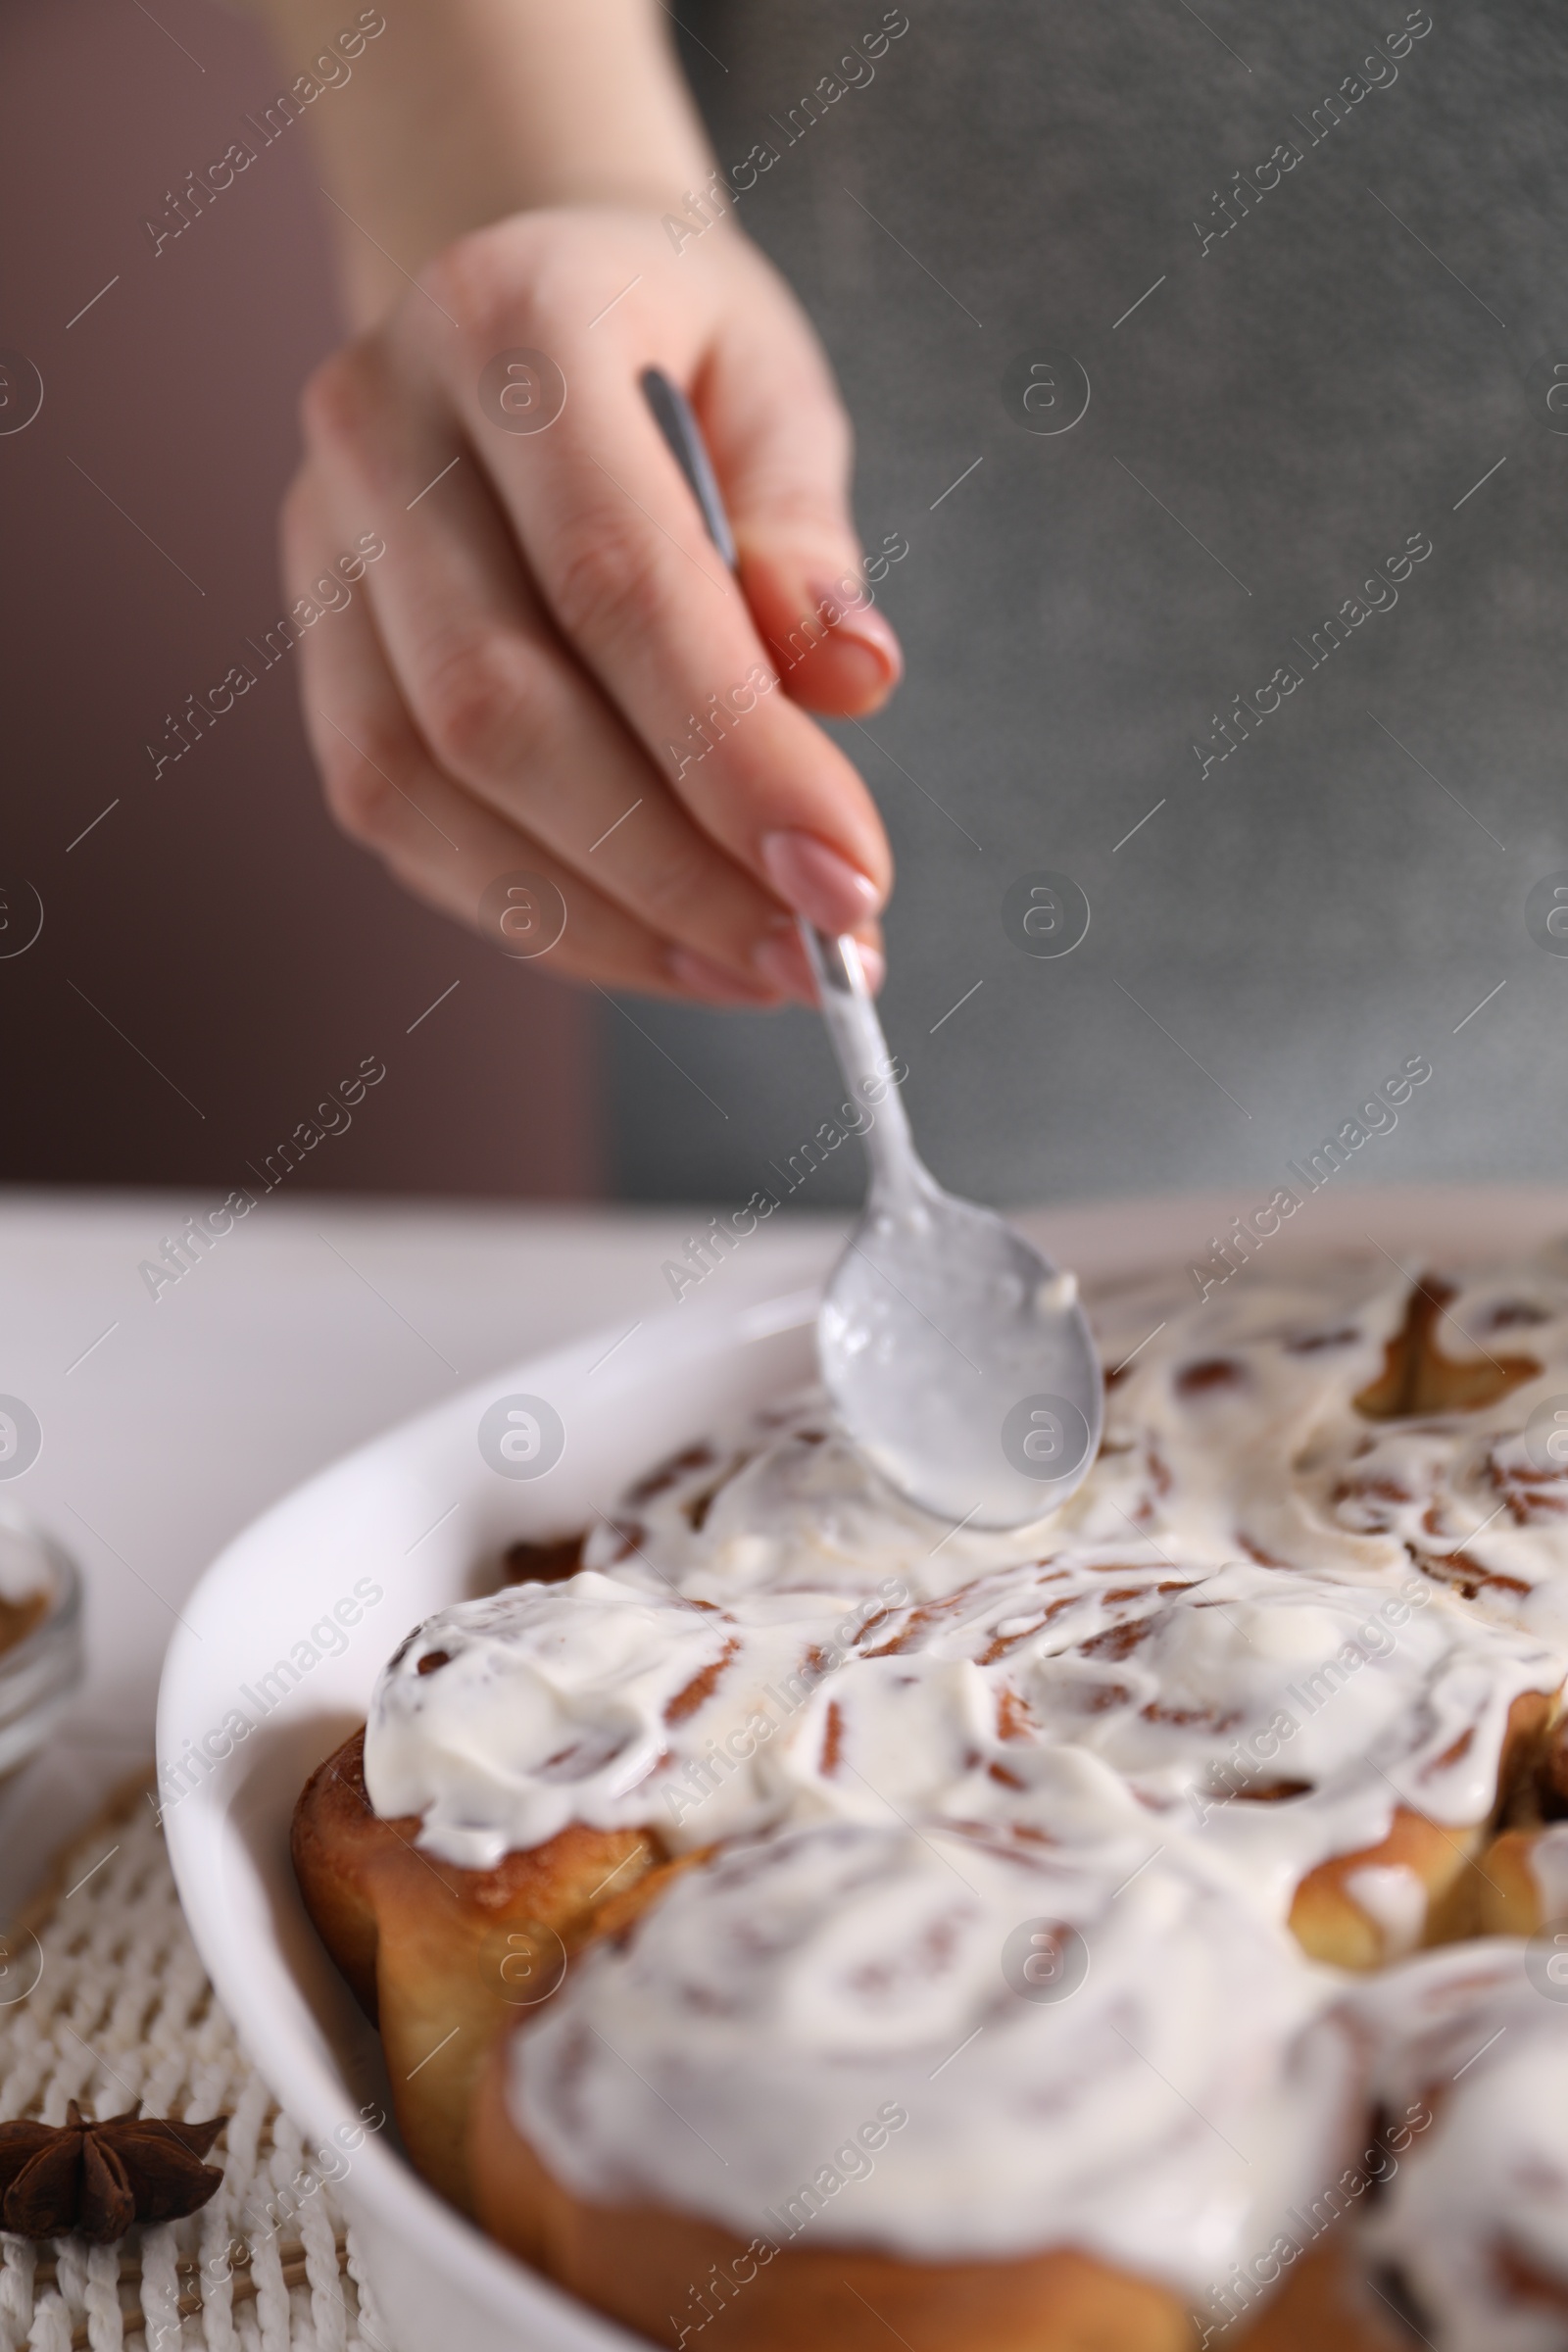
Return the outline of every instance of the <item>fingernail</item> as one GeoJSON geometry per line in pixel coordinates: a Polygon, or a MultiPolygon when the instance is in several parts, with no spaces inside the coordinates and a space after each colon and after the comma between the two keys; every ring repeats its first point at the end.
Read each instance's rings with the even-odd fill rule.
{"type": "Polygon", "coordinates": [[[905,672],[900,639],[884,615],[872,605],[846,605],[840,586],[817,584],[812,589],[818,612],[829,618],[830,642],[858,667],[864,667],[866,692],[884,693],[899,682],[905,672]]]}
{"type": "Polygon", "coordinates": [[[873,996],[879,993],[884,981],[886,969],[885,957],[880,950],[862,942],[858,942],[858,955],[868,989],[873,996]]]}
{"type": "Polygon", "coordinates": [[[787,906],[820,929],[835,935],[852,929],[879,908],[881,894],[867,876],[816,837],[799,830],[781,830],[763,836],[760,846],[767,880],[787,906]]]}
{"type": "Polygon", "coordinates": [[[666,967],[680,987],[708,1002],[735,1005],[761,1005],[766,1004],[778,985],[768,980],[765,985],[751,986],[745,978],[695,951],[678,947],[669,950],[665,957],[666,967]]]}
{"type": "Polygon", "coordinates": [[[753,951],[752,962],[768,986],[796,1002],[814,1007],[817,1002],[814,980],[800,937],[792,928],[767,934],[753,951]]]}

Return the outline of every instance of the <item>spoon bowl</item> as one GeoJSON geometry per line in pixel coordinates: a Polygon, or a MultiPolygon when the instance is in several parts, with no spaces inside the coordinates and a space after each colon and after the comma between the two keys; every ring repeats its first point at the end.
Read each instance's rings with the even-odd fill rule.
{"type": "Polygon", "coordinates": [[[1101,1381],[1093,1341],[1077,1300],[1076,1284],[996,1216],[933,1186],[906,1214],[872,1209],[863,1217],[827,1289],[818,1323],[818,1352],[824,1383],[857,1443],[892,1485],[934,1516],[982,1529],[1007,1529],[1044,1517],[1074,1491],[1094,1458],[1101,1433],[1101,1381]]]}
{"type": "Polygon", "coordinates": [[[1043,1518],[1075,1492],[1096,1456],[1102,1423],[1103,1388],[1099,1357],[1071,1274],[1062,1272],[996,1214],[944,1192],[917,1158],[904,1106],[885,1074],[893,1069],[853,939],[828,937],[802,925],[830,1037],[851,1092],[880,1105],[862,1134],[872,1171],[868,1203],[829,1282],[818,1322],[818,1360],[832,1402],[860,1448],[896,1489],[934,1516],[960,1525],[1004,1531],[1043,1518]]]}

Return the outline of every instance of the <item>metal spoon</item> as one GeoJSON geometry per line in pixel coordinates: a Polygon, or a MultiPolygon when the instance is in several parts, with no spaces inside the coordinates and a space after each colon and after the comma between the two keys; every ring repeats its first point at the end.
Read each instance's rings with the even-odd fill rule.
{"type": "MultiPolygon", "coordinates": [[[[800,928],[818,987],[821,1010],[871,1167],[869,1200],[826,1290],[816,1330],[821,1373],[833,1403],[861,1449],[899,1492],[937,1518],[987,1529],[1010,1529],[1039,1519],[1067,1498],[1085,1476],[1099,1446],[1104,1403],[1101,1366],[1075,1283],[995,1214],[944,1192],[919,1159],[853,936],[830,937],[802,920],[800,928]]],[[[684,395],[662,372],[650,368],[641,377],[646,398],[696,497],[714,544],[733,566],[735,549],[699,427],[684,395]]]]}

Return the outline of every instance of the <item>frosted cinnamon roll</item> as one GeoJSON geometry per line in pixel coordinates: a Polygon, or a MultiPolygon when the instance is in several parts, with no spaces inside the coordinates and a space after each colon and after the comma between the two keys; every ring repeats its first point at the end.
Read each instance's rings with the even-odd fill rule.
{"type": "Polygon", "coordinates": [[[1200,1302],[1153,1287],[1095,1310],[1110,1378],[1104,1440],[1089,1478],[1059,1511],[1013,1536],[940,1530],[886,1488],[812,1394],[771,1409],[720,1440],[695,1446],[639,1480],[584,1547],[589,1566],[673,1581],[685,1593],[723,1604],[748,1589],[857,1591],[896,1574],[917,1599],[938,1598],[1002,1566],[1133,1544],[1195,1569],[1241,1558],[1361,1582],[1397,1581],[1410,1568],[1490,1613],[1568,1644],[1568,1442],[1561,1463],[1542,1450],[1530,1416],[1568,1388],[1568,1276],[1552,1252],[1496,1276],[1461,1278],[1354,1260],[1273,1281],[1261,1269],[1200,1302]]]}
{"type": "Polygon", "coordinates": [[[1260,1906],[1288,1914],[1317,1956],[1363,1967],[1425,1939],[1543,1726],[1563,1671],[1554,1654],[1510,1630],[1469,1620],[1418,1576],[1388,1595],[1240,1563],[1203,1578],[1066,1557],[1050,1566],[995,1573],[939,1601],[898,1606],[896,1582],[852,1607],[820,1594],[750,1591],[721,1610],[588,1571],[557,1587],[524,1587],[440,1613],[404,1646],[377,1686],[366,1740],[366,1785],[378,1814],[419,1817],[418,1844],[454,1864],[484,1870],[577,1824],[599,1831],[643,1829],[672,1854],[790,1819],[979,1822],[1135,1866],[1155,1843],[1196,1838],[1232,1858],[1260,1906]]]}
{"type": "Polygon", "coordinates": [[[1308,1513],[1337,1539],[1348,1537],[1367,1545],[1365,1565],[1403,1554],[1420,1573],[1491,1616],[1527,1627],[1561,1645],[1568,1642],[1568,1458],[1557,1459],[1537,1421],[1568,1388],[1568,1284],[1553,1252],[1523,1267],[1470,1280],[1423,1275],[1412,1290],[1383,1376],[1323,1416],[1294,1466],[1298,1494],[1308,1513]]]}
{"type": "Polygon", "coordinates": [[[1113,1532],[1115,1509],[1188,1558],[1244,1553],[1261,1561],[1363,1578],[1401,1573],[1407,1562],[1470,1601],[1561,1639],[1568,1631],[1562,1549],[1568,1473],[1528,1434],[1534,1410],[1568,1389],[1568,1284],[1558,1251],[1477,1278],[1395,1272],[1384,1264],[1330,1268],[1298,1281],[1271,1280],[1261,1269],[1199,1306],[1170,1314],[1113,1387],[1104,1448],[1094,1480],[1063,1515],[1102,1536],[1113,1532]]]}
{"type": "Polygon", "coordinates": [[[318,1769],[299,1802],[294,1831],[295,1869],[314,1922],[365,2005],[379,2018],[404,2135],[421,2170],[460,2204],[468,2200],[463,2151],[468,2099],[488,2034],[548,1996],[600,1911],[664,1859],[776,1817],[790,1799],[760,1744],[789,1727],[814,1685],[871,1637],[888,1604],[877,1592],[853,1604],[755,1594],[740,1618],[586,1572],[560,1584],[528,1584],[438,1612],[404,1642],[377,1681],[367,1727],[318,1769]]]}
{"type": "Polygon", "coordinates": [[[1453,1929],[1464,1870],[1546,1714],[1561,1665],[1526,1636],[1468,1618],[1419,1577],[1402,1597],[1242,1564],[1189,1578],[1090,1556],[985,1576],[939,1601],[909,1605],[894,1578],[859,1597],[751,1588],[723,1608],[594,1570],[445,1609],[408,1639],[378,1681],[362,1748],[337,1757],[302,1800],[296,1847],[302,1886],[329,1948],[366,1994],[371,1978],[411,2147],[451,2194],[466,2197],[458,2149],[484,2038],[593,1931],[595,1910],[662,1860],[793,1820],[986,1825],[997,1838],[1089,1856],[1122,1878],[1162,1847],[1196,1844],[1230,1858],[1253,1903],[1289,1920],[1313,1955],[1361,1968],[1453,1929]]]}
{"type": "Polygon", "coordinates": [[[492,1868],[508,1851],[538,1846],[575,1821],[602,1830],[655,1826],[675,1850],[755,1828],[778,1809],[764,1772],[770,1740],[789,1727],[803,1695],[872,1643],[903,1589],[894,1582],[848,1604],[833,1595],[753,1592],[726,1610],[588,1570],[557,1586],[525,1585],[440,1611],[409,1638],[375,1685],[366,1736],[366,1784],[377,1813],[420,1816],[419,1845],[467,1868],[492,1868]]]}
{"type": "Polygon", "coordinates": [[[658,1842],[636,1830],[601,1831],[574,1822],[533,1849],[509,1851],[489,1869],[459,1866],[420,1849],[418,1814],[381,1816],[370,1801],[364,1775],[364,1733],[360,1731],[316,1769],[296,1804],[291,1840],[293,1866],[306,1909],[333,1960],[381,2034],[399,2129],[419,2173],[456,2204],[470,2207],[466,2141],[473,2085],[489,2039],[503,2023],[549,1997],[600,1912],[661,1866],[658,1842]]]}
{"type": "Polygon", "coordinates": [[[1170,2352],[1191,2341],[1186,2310],[1212,2278],[1267,2242],[1339,2153],[1351,2127],[1351,2071],[1345,2041],[1306,2033],[1333,1984],[1215,1874],[1158,1857],[1129,1883],[974,1837],[834,1823],[734,1845],[671,1883],[626,1936],[597,1944],[531,2031],[497,2044],[474,2110],[473,2173],[485,2226],[579,2295],[666,2346],[697,2331],[748,2352],[810,2339],[843,2352],[897,2334],[918,2352],[978,2344],[1049,2352],[1089,2343],[1170,2352]]]}
{"type": "Polygon", "coordinates": [[[1561,1655],[1526,1636],[1470,1617],[1415,1573],[1392,1591],[1235,1563],[1205,1577],[1081,1563],[1067,1554],[1050,1566],[985,1577],[949,1599],[901,1612],[838,1690],[814,1703],[837,1711],[839,1760],[874,1780],[898,1745],[898,1711],[940,1661],[968,1661],[985,1691],[950,1729],[969,1741],[967,1761],[927,1741],[928,1805],[944,1815],[1051,1823],[1051,1805],[1034,1782],[1041,1754],[1066,1743],[1112,1769],[1166,1842],[1193,1839],[1230,1858],[1260,1904],[1286,1914],[1312,1954],[1350,1968],[1376,1965],[1461,1924],[1452,1909],[1473,1894],[1469,1863],[1519,1777],[1534,1763],[1564,1673],[1561,1655]]]}
{"type": "Polygon", "coordinates": [[[1547,1927],[1568,1928],[1568,1720],[1560,1719],[1530,1776],[1518,1788],[1509,1806],[1509,1825],[1490,1847],[1479,1866],[1480,1888],[1477,1924],[1483,1933],[1531,1936],[1547,1927]]]}
{"type": "Polygon", "coordinates": [[[1403,2171],[1365,2221],[1366,2260],[1401,2286],[1445,2352],[1536,2352],[1568,2344],[1568,2011],[1526,1971],[1526,1951],[1512,1939],[1432,1955],[1409,1974],[1369,1987],[1362,2013],[1378,2044],[1374,2091],[1385,2106],[1422,2101],[1437,2117],[1432,2131],[1413,2145],[1403,2171]]]}
{"type": "Polygon", "coordinates": [[[893,1579],[916,1596],[953,1590],[988,1569],[1042,1555],[1057,1542],[1055,1520],[1003,1534],[942,1527],[890,1487],[836,1422],[821,1392],[809,1390],[745,1419],[728,1436],[689,1446],[628,1487],[612,1521],[599,1523],[584,1541],[585,1565],[654,1587],[676,1588],[685,1597],[724,1606],[753,1592],[867,1594],[893,1579]]]}
{"type": "Polygon", "coordinates": [[[1365,2352],[1424,2341],[1438,2352],[1564,2352],[1568,2345],[1568,2010],[1531,1980],[1523,1943],[1494,1938],[1429,1954],[1371,1983],[1347,2007],[1348,2018],[1370,2051],[1370,2092],[1383,2115],[1406,2119],[1406,2142],[1371,2194],[1347,2201],[1335,2237],[1332,2281],[1304,2279],[1302,2294],[1290,2285],[1247,2345],[1249,2352],[1316,2352],[1327,2339],[1365,2352]],[[1311,2317],[1328,2296],[1341,2323],[1329,2338],[1311,2317]]]}
{"type": "Polygon", "coordinates": [[[1113,1768],[1167,1837],[1194,1837],[1234,1863],[1257,1900],[1287,1913],[1308,1951],[1344,1966],[1374,1966],[1461,1926],[1475,1884],[1467,1865],[1522,1774],[1534,1762],[1564,1673],[1560,1655],[1527,1636],[1474,1621],[1416,1575],[1390,1591],[1238,1564],[1193,1580],[1103,1569],[1085,1575],[1058,1564],[1027,1576],[987,1578],[928,1617],[932,1645],[980,1657],[1006,1739],[979,1811],[1002,1812],[1031,1737],[1081,1746],[1113,1768]]]}

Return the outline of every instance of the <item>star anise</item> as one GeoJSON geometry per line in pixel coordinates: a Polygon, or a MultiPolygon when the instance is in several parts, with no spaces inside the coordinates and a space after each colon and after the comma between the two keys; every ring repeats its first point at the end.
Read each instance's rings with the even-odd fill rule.
{"type": "Polygon", "coordinates": [[[0,2228],[39,2240],[77,2233],[92,2243],[119,2239],[134,2222],[151,2223],[182,2218],[203,2206],[220,2185],[222,2172],[202,2163],[227,2117],[195,2123],[140,2118],[140,2101],[121,2115],[95,2122],[84,2119],[74,2099],[63,2127],[24,2120],[0,2123],[0,2228]]]}

